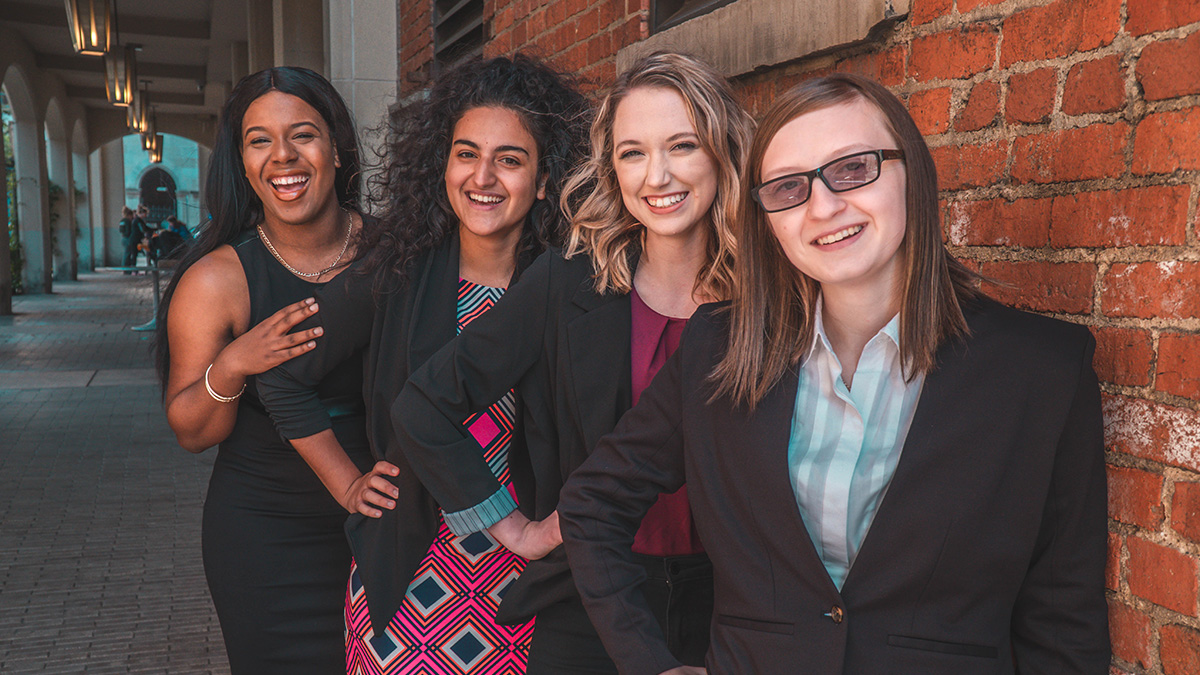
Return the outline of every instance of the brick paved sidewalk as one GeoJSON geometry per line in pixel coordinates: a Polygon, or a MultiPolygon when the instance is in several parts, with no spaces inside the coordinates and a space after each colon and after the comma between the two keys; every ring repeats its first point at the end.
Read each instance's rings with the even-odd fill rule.
{"type": "Polygon", "coordinates": [[[0,673],[229,673],[220,632],[205,585],[200,552],[200,511],[215,452],[193,455],[177,447],[164,419],[149,349],[153,335],[128,329],[151,318],[152,286],[149,277],[130,277],[111,272],[81,275],[81,282],[56,282],[54,295],[15,298],[16,317],[0,317],[0,673]]]}

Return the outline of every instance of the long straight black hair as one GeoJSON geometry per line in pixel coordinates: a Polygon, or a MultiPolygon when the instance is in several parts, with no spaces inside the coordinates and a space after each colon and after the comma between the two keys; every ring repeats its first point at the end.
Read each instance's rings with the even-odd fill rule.
{"type": "Polygon", "coordinates": [[[237,239],[242,233],[258,224],[263,215],[262,202],[247,180],[241,154],[242,124],[246,111],[254,101],[271,91],[277,91],[297,97],[316,110],[329,128],[340,164],[335,173],[334,185],[338,202],[343,208],[358,210],[360,189],[359,149],[353,120],[340,93],[323,77],[310,69],[295,67],[278,67],[260,71],[243,78],[232,91],[221,112],[205,187],[205,202],[209,212],[209,221],[200,225],[199,235],[189,246],[163,296],[156,319],[155,358],[157,371],[164,394],[170,367],[167,319],[171,299],[179,281],[190,267],[210,252],[237,239]]]}

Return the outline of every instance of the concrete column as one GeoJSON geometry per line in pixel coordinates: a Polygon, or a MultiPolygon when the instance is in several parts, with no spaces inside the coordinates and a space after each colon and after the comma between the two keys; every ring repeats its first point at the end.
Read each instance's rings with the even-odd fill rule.
{"type": "Polygon", "coordinates": [[[325,60],[325,46],[324,9],[323,0],[273,0],[274,60],[276,65],[297,66],[309,68],[328,77],[328,70],[325,60]]]}
{"type": "Polygon", "coordinates": [[[61,193],[49,211],[47,220],[52,248],[50,259],[55,280],[75,280],[76,276],[72,274],[76,249],[73,222],[73,189],[71,177],[70,155],[62,141],[51,138],[47,153],[47,178],[60,188],[61,193]]]}
{"type": "Polygon", "coordinates": [[[15,120],[14,152],[17,166],[17,211],[20,234],[20,241],[25,261],[22,277],[24,292],[31,294],[52,292],[52,252],[50,232],[48,221],[48,181],[45,143],[40,124],[32,120],[15,120]]]}
{"type": "Polygon", "coordinates": [[[372,157],[371,150],[382,140],[370,130],[379,129],[396,97],[398,47],[396,22],[397,10],[392,0],[344,0],[327,2],[327,17],[329,41],[329,71],[331,81],[346,101],[356,121],[363,157],[372,157]]]}
{"type": "Polygon", "coordinates": [[[74,187],[84,191],[83,197],[75,200],[73,191],[74,206],[73,210],[76,233],[77,255],[74,259],[77,266],[76,271],[90,271],[94,270],[93,255],[93,245],[91,231],[91,222],[88,196],[91,192],[88,170],[88,161],[86,155],[82,153],[72,153],[72,174],[74,187]]]}
{"type": "MultiPolygon", "coordinates": [[[[12,315],[12,284],[11,277],[12,273],[9,249],[8,216],[7,201],[6,197],[0,197],[0,224],[3,224],[3,245],[0,249],[0,316],[12,315]]],[[[0,186],[7,186],[7,162],[0,160],[0,186]]],[[[4,135],[0,132],[0,159],[5,158],[5,142],[4,135]]]]}
{"type": "Polygon", "coordinates": [[[230,43],[231,69],[230,76],[232,85],[235,86],[243,78],[251,72],[258,72],[249,70],[249,47],[248,42],[239,41],[235,41],[230,43]]]}
{"type": "Polygon", "coordinates": [[[88,157],[88,184],[89,220],[91,225],[88,229],[87,237],[91,243],[91,269],[107,265],[108,246],[105,237],[105,227],[109,218],[110,209],[106,206],[105,183],[102,161],[102,148],[91,153],[88,157]]]}
{"type": "Polygon", "coordinates": [[[198,222],[189,224],[195,232],[200,225],[206,225],[209,211],[206,201],[206,187],[212,152],[203,145],[199,145],[197,154],[198,172],[198,197],[197,202],[199,205],[200,216],[198,222]]]}
{"type": "Polygon", "coordinates": [[[275,58],[273,18],[274,14],[272,0],[247,0],[248,73],[253,73],[276,65],[275,58]]]}
{"type": "Polygon", "coordinates": [[[102,179],[101,189],[103,193],[104,211],[102,223],[103,238],[106,252],[105,261],[108,266],[118,266],[122,264],[123,247],[118,226],[122,206],[126,205],[124,178],[125,174],[123,146],[123,139],[118,138],[102,146],[99,151],[102,179]]]}

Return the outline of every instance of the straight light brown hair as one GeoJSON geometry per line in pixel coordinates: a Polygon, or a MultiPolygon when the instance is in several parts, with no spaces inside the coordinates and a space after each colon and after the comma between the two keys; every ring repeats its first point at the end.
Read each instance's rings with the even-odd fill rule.
{"type": "Polygon", "coordinates": [[[703,148],[717,165],[717,192],[708,214],[709,234],[705,261],[693,289],[702,295],[718,299],[730,298],[733,284],[733,263],[736,241],[731,226],[736,217],[741,175],[753,128],[752,120],[736,100],[726,80],[709,65],[692,56],[669,52],[656,52],[639,59],[620,75],[601,103],[591,128],[591,155],[568,179],[562,195],[562,207],[571,220],[564,255],[569,258],[581,252],[592,256],[597,291],[627,293],[632,290],[634,264],[642,248],[645,231],[624,206],[613,162],[613,124],[618,104],[634,89],[645,87],[670,89],[680,94],[703,148]]]}
{"type": "Polygon", "coordinates": [[[935,166],[925,141],[903,104],[887,89],[872,80],[848,74],[837,74],[804,81],[779,96],[762,120],[754,136],[742,182],[739,217],[737,221],[738,253],[734,266],[735,290],[729,311],[730,331],[726,351],[710,377],[716,386],[713,398],[725,396],[752,409],[791,367],[795,366],[812,342],[819,283],[794,268],[769,227],[766,214],[750,196],[750,190],[761,182],[761,164],[769,143],[784,125],[803,114],[862,99],[883,113],[890,134],[905,155],[906,185],[906,229],[903,242],[904,272],[900,318],[900,348],[907,380],[934,369],[938,346],[968,332],[962,306],[982,297],[976,286],[977,275],[950,256],[942,241],[935,166]]]}

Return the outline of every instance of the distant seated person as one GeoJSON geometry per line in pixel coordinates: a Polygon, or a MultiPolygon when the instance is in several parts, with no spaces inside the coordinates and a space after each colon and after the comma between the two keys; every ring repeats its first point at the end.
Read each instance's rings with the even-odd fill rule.
{"type": "Polygon", "coordinates": [[[167,259],[174,258],[181,254],[185,244],[193,238],[185,224],[177,220],[175,216],[168,216],[166,227],[158,230],[148,239],[150,255],[152,260],[167,259]]]}
{"type": "Polygon", "coordinates": [[[192,233],[187,226],[187,225],[180,221],[174,216],[168,216],[167,221],[169,230],[179,235],[183,241],[190,241],[194,238],[192,233]]]}

